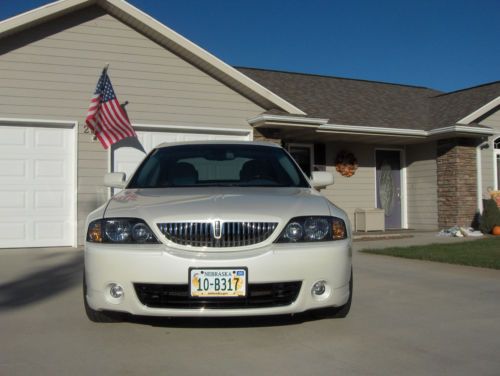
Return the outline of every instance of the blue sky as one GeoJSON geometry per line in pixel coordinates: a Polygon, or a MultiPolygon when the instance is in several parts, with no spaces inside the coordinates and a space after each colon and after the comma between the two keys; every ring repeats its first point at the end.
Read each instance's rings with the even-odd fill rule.
{"type": "MultiPolygon", "coordinates": [[[[500,0],[416,0],[412,1],[398,0],[347,0],[337,1],[315,0],[251,0],[172,0],[168,1],[146,0],[130,0],[131,3],[231,65],[327,75],[424,86],[446,91],[450,91],[500,80],[500,0]]],[[[50,2],[45,0],[0,0],[0,20],[50,2]]]]}

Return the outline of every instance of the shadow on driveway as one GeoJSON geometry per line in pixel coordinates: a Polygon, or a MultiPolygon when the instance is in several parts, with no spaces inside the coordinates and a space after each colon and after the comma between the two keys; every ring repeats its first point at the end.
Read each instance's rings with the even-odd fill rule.
{"type": "Polygon", "coordinates": [[[184,318],[174,317],[170,318],[166,317],[130,316],[123,318],[128,322],[156,327],[211,329],[218,328],[236,328],[259,327],[282,326],[287,326],[300,324],[311,319],[305,314],[298,314],[293,316],[289,315],[268,316],[246,317],[223,317],[205,318],[183,317],[184,318]]]}
{"type": "Polygon", "coordinates": [[[22,276],[14,280],[0,285],[0,311],[15,309],[44,300],[60,293],[82,282],[83,264],[83,254],[78,254],[63,262],[22,276]]]}
{"type": "Polygon", "coordinates": [[[212,329],[217,328],[245,328],[264,327],[287,326],[299,325],[308,322],[326,319],[332,320],[343,320],[330,316],[321,310],[317,310],[289,315],[249,316],[231,317],[162,317],[138,316],[125,315],[121,318],[126,322],[157,327],[212,329]]]}

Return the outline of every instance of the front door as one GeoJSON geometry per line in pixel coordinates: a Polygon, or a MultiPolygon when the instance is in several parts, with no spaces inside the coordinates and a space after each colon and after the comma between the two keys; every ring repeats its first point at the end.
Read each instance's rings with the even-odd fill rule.
{"type": "Polygon", "coordinates": [[[401,152],[393,150],[376,150],[376,178],[377,200],[377,207],[384,209],[385,217],[385,228],[388,229],[402,228],[401,213],[401,152]]]}

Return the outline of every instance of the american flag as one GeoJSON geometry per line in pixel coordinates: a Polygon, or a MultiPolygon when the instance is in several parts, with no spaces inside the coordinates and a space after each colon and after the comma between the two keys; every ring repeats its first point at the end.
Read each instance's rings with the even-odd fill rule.
{"type": "Polygon", "coordinates": [[[107,73],[107,69],[104,69],[98,82],[94,95],[91,100],[86,119],[86,123],[89,128],[99,140],[106,150],[113,144],[127,137],[136,137],[136,134],[132,127],[125,111],[120,105],[115,94],[109,77],[107,73]]]}

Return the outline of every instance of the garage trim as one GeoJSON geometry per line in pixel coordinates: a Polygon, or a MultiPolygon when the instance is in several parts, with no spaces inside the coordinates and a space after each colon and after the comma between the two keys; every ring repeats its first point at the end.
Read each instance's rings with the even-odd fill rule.
{"type": "MultiPolygon", "coordinates": [[[[166,124],[162,125],[156,124],[151,124],[133,123],[132,125],[135,130],[148,131],[180,132],[197,133],[217,134],[236,135],[247,136],[249,141],[253,141],[253,128],[249,129],[214,127],[208,127],[176,125],[170,125],[166,124]]],[[[108,148],[107,152],[108,166],[108,172],[112,172],[113,170],[112,148],[108,148]]],[[[111,190],[108,188],[108,198],[111,194],[111,190]]]]}
{"type": "Polygon", "coordinates": [[[253,128],[246,129],[236,128],[213,127],[195,126],[173,125],[144,124],[140,124],[133,123],[134,129],[142,130],[147,131],[147,130],[158,131],[190,132],[195,133],[219,134],[248,136],[250,142],[253,138],[253,128]]]}
{"type": "Polygon", "coordinates": [[[57,128],[63,128],[72,129],[73,139],[73,184],[75,192],[73,199],[73,208],[72,206],[73,214],[73,234],[72,247],[76,248],[78,245],[78,222],[77,218],[78,210],[77,212],[78,194],[78,137],[78,121],[72,120],[61,120],[39,119],[8,118],[0,117],[0,125],[40,127],[57,128]]]}

